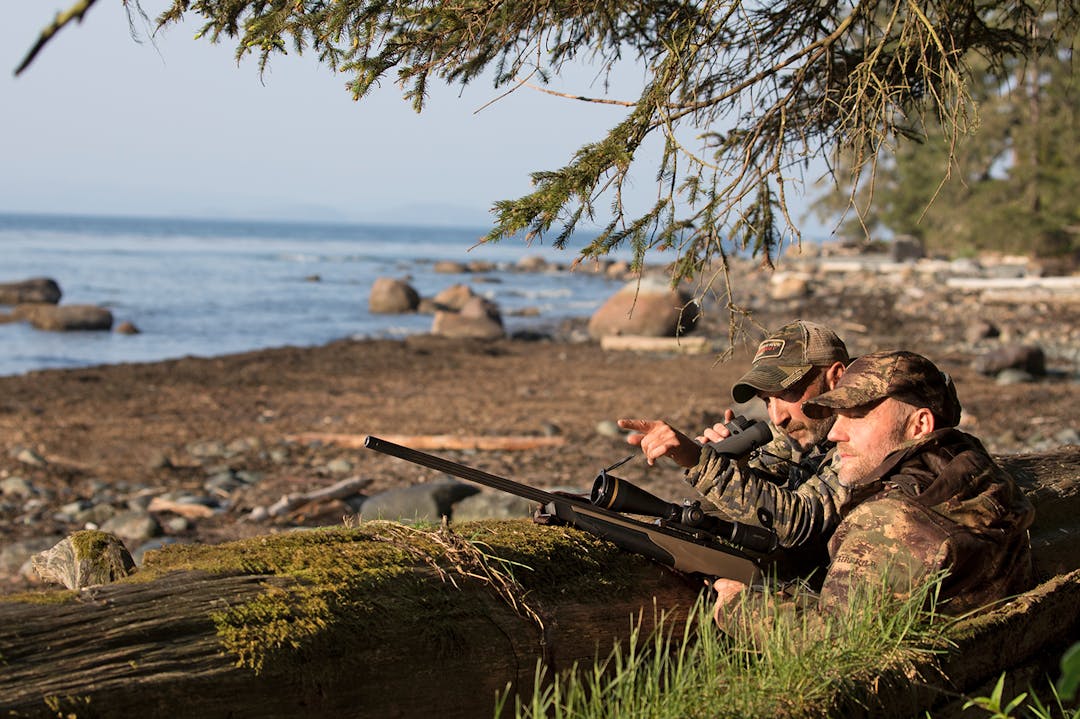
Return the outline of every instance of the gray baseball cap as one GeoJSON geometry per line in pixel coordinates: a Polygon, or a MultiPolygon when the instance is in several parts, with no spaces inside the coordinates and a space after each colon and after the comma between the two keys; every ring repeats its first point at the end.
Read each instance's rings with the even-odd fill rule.
{"type": "Polygon", "coordinates": [[[759,392],[781,392],[797,383],[814,367],[828,367],[838,361],[846,364],[849,360],[846,345],[833,331],[822,325],[801,320],[797,320],[783,326],[760,343],[753,361],[752,368],[733,385],[731,392],[733,398],[737,403],[747,402],[759,392]]]}

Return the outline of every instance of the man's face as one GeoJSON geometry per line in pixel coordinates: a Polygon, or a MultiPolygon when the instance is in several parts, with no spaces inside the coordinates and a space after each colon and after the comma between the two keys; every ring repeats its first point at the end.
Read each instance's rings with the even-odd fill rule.
{"type": "Polygon", "coordinates": [[[887,398],[875,404],[858,408],[837,410],[834,424],[827,437],[835,443],[840,460],[838,475],[839,483],[848,487],[856,486],[893,451],[899,448],[907,438],[907,419],[909,415],[905,405],[892,398],[887,398]]]}
{"type": "Polygon", "coordinates": [[[820,368],[814,368],[809,375],[793,386],[779,393],[758,392],[758,396],[765,402],[770,420],[776,427],[786,434],[793,444],[801,451],[805,451],[826,438],[835,418],[812,419],[803,414],[802,403],[821,394],[827,389],[825,372],[820,368]]]}

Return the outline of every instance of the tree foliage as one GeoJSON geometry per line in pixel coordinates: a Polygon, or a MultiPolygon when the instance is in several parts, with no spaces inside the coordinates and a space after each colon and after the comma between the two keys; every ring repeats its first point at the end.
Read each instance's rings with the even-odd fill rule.
{"type": "MultiPolygon", "coordinates": [[[[1080,78],[1074,69],[1074,37],[1060,37],[1040,48],[1034,56],[1008,59],[1004,74],[992,71],[977,60],[972,63],[971,95],[980,108],[979,127],[963,143],[952,145],[938,120],[929,118],[916,141],[898,144],[893,152],[880,156],[872,186],[865,174],[854,190],[856,212],[848,214],[849,231],[889,231],[919,237],[928,248],[962,253],[990,250],[1052,256],[1080,252],[1080,208],[1074,199],[1080,186],[1080,78]]],[[[852,193],[850,184],[820,203],[819,209],[826,215],[845,208],[852,193]]],[[[1050,39],[1056,17],[1042,18],[1040,33],[1050,39]]]]}
{"type": "Polygon", "coordinates": [[[585,219],[608,222],[597,238],[581,250],[582,257],[598,257],[629,243],[639,263],[650,249],[675,249],[672,281],[698,275],[730,253],[748,251],[769,263],[799,231],[788,210],[788,188],[802,182],[811,158],[846,156],[846,170],[858,176],[870,171],[890,142],[910,135],[930,115],[951,143],[974,123],[969,61],[979,58],[979,78],[1008,75],[1011,58],[1030,54],[1047,39],[1036,32],[1034,20],[1056,11],[1062,29],[1074,20],[1074,13],[1039,0],[698,0],[526,0],[174,0],[158,17],[159,29],[196,17],[209,41],[235,43],[237,59],[253,56],[262,70],[279,53],[314,53],[330,70],[350,76],[349,89],[358,100],[384,80],[396,82],[417,111],[423,110],[432,81],[465,84],[491,76],[495,87],[510,92],[528,82],[553,83],[568,62],[589,62],[603,75],[627,58],[646,67],[648,79],[639,97],[627,99],[627,115],[602,137],[590,138],[563,166],[533,173],[533,190],[526,196],[494,202],[489,242],[512,236],[545,237],[561,247],[585,219]],[[661,137],[664,151],[654,171],[658,191],[650,207],[628,208],[621,193],[645,140],[661,137]]]}

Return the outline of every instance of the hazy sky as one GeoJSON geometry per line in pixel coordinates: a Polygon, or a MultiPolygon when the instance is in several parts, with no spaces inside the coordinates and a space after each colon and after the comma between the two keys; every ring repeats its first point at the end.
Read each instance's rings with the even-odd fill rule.
{"type": "MultiPolygon", "coordinates": [[[[528,192],[530,171],[561,167],[581,144],[596,138],[625,115],[626,108],[574,102],[523,89],[481,110],[498,93],[485,81],[465,89],[437,87],[422,115],[415,114],[391,81],[357,104],[344,87],[347,77],[333,74],[310,54],[276,58],[261,82],[255,60],[235,63],[233,46],[193,40],[197,24],[174,27],[148,43],[148,27],[136,26],[143,43],[133,41],[119,0],[102,0],[91,9],[82,25],[65,27],[18,79],[12,74],[42,27],[68,2],[7,0],[0,29],[3,69],[0,90],[4,132],[0,135],[0,212],[25,212],[397,222],[485,225],[492,202],[528,192]]],[[[552,83],[555,89],[591,95],[603,93],[584,69],[576,77],[552,83]]],[[[641,81],[641,69],[627,66],[611,96],[628,100],[641,81]]],[[[643,203],[656,193],[650,166],[630,193],[643,203]]],[[[143,2],[149,13],[159,12],[165,3],[143,2]]]]}

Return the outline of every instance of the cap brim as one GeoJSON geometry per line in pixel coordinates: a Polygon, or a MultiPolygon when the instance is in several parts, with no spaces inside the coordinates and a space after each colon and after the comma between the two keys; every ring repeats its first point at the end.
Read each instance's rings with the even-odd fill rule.
{"type": "Polygon", "coordinates": [[[836,388],[804,402],[802,408],[807,417],[814,419],[821,419],[832,415],[838,409],[849,409],[864,406],[885,398],[887,394],[868,393],[865,388],[854,386],[836,388]]]}
{"type": "Polygon", "coordinates": [[[751,400],[760,392],[776,393],[781,392],[790,387],[801,379],[812,369],[812,365],[799,366],[757,365],[740,378],[732,388],[731,392],[733,400],[738,403],[743,403],[751,400]]]}

